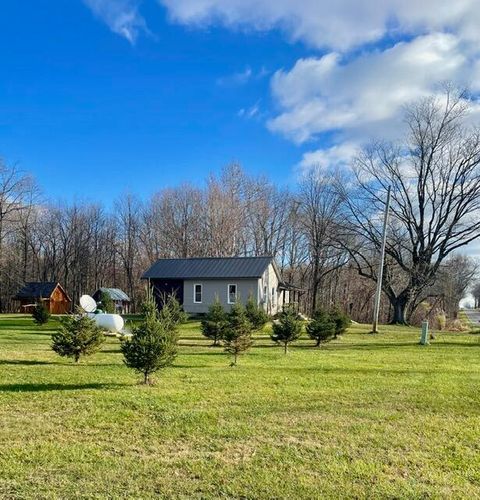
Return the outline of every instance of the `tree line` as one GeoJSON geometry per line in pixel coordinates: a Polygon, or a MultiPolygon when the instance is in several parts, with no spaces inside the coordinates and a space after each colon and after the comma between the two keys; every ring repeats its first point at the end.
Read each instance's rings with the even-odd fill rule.
{"type": "Polygon", "coordinates": [[[25,281],[60,281],[76,304],[83,293],[91,293],[101,286],[122,288],[130,295],[134,308],[140,304],[146,290],[139,277],[157,258],[274,255],[285,280],[302,289],[299,306],[306,314],[321,308],[338,307],[357,321],[369,321],[372,311],[386,190],[390,186],[392,195],[384,272],[381,320],[402,323],[440,307],[454,318],[459,300],[475,277],[476,264],[473,259],[459,254],[462,248],[480,236],[480,130],[473,126],[469,95],[449,87],[441,97],[427,97],[405,108],[406,135],[398,142],[377,141],[360,151],[349,167],[341,170],[313,168],[290,187],[278,186],[266,177],[247,174],[239,164],[230,164],[218,175],[210,175],[202,187],[188,184],[161,189],[145,201],[130,192],[120,196],[109,210],[99,203],[53,202],[46,200],[34,180],[15,165],[0,163],[0,311],[13,311],[17,305],[11,299],[25,281]]]}

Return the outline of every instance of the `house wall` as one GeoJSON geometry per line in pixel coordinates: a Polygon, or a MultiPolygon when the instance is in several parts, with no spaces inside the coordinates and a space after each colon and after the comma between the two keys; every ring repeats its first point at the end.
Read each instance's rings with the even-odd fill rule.
{"type": "Polygon", "coordinates": [[[214,301],[217,294],[225,310],[229,311],[231,307],[227,300],[228,288],[229,284],[237,284],[237,300],[245,304],[250,294],[253,295],[255,302],[259,302],[260,279],[228,279],[226,280],[185,280],[183,291],[183,307],[186,312],[192,314],[202,314],[208,312],[208,308],[214,301]],[[202,304],[194,303],[194,284],[202,284],[202,304]]]}
{"type": "Polygon", "coordinates": [[[270,264],[259,282],[260,290],[260,303],[268,314],[273,315],[277,313],[283,307],[283,301],[282,294],[278,291],[279,280],[275,271],[274,267],[270,264]],[[265,287],[267,292],[265,295],[265,287]]]}

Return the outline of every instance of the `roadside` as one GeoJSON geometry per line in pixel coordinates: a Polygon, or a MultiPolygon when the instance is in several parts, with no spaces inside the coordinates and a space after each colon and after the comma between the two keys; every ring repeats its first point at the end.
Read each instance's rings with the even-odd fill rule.
{"type": "Polygon", "coordinates": [[[464,312],[466,317],[472,324],[476,326],[479,325],[480,321],[480,310],[474,310],[464,309],[463,312],[464,312]]]}

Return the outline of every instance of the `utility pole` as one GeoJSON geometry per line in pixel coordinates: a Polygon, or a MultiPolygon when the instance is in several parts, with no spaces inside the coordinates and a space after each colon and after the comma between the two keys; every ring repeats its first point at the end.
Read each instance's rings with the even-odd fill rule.
{"type": "Polygon", "coordinates": [[[384,216],[383,229],[382,240],[378,273],[376,293],[375,297],[374,314],[373,322],[372,333],[378,333],[378,321],[380,305],[383,277],[383,273],[385,253],[388,220],[389,216],[390,201],[391,193],[391,188],[389,185],[387,192],[387,197],[384,216]]]}

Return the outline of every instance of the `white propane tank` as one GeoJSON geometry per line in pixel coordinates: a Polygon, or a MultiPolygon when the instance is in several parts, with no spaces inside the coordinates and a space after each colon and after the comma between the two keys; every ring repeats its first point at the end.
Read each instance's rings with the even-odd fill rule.
{"type": "Polygon", "coordinates": [[[120,315],[116,314],[93,314],[91,313],[87,315],[92,318],[99,327],[109,332],[118,333],[122,331],[124,327],[124,320],[120,315]]]}

